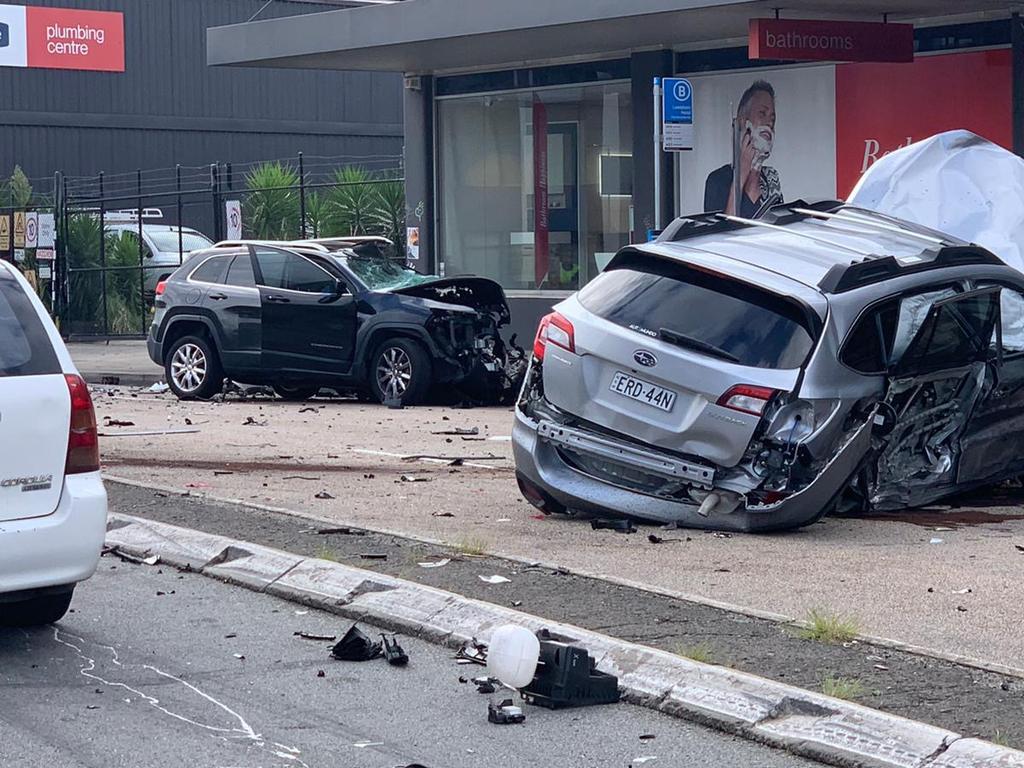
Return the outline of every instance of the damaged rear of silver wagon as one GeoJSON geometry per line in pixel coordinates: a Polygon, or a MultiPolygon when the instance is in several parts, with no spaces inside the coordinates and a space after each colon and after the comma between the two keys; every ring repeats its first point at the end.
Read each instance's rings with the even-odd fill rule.
{"type": "Polygon", "coordinates": [[[809,524],[836,507],[884,510],[925,503],[960,490],[1020,473],[1024,460],[1024,338],[1005,336],[1003,317],[1024,318],[1024,277],[982,247],[876,212],[835,202],[810,205],[798,202],[774,208],[765,219],[751,221],[715,214],[678,219],[655,243],[623,249],[596,281],[562,303],[542,322],[517,410],[513,439],[520,489],[533,504],[545,510],[614,514],[696,527],[746,531],[786,529],[809,524]]]}

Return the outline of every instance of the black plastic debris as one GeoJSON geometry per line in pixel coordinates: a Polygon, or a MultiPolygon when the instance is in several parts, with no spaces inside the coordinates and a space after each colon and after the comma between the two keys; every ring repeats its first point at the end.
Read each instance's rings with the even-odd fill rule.
{"type": "Polygon", "coordinates": [[[488,722],[498,724],[518,724],[525,722],[525,716],[520,707],[515,706],[512,699],[506,699],[499,703],[489,702],[488,709],[488,722]]]}
{"type": "Polygon", "coordinates": [[[479,434],[479,427],[463,428],[457,427],[452,429],[431,432],[431,434],[438,435],[465,436],[475,436],[479,434]]]}
{"type": "Polygon", "coordinates": [[[395,635],[391,635],[390,640],[386,634],[381,634],[383,645],[383,655],[388,664],[395,666],[403,666],[407,665],[409,660],[408,656],[399,644],[395,635]]]}
{"type": "Polygon", "coordinates": [[[638,530],[629,519],[595,519],[591,521],[592,529],[597,530],[605,529],[614,531],[619,533],[630,534],[634,533],[638,530]]]}
{"type": "Polygon", "coordinates": [[[335,534],[357,536],[366,536],[366,531],[351,528],[346,526],[347,527],[339,527],[321,528],[316,530],[317,535],[331,535],[335,534]]]}
{"type": "Polygon", "coordinates": [[[374,642],[354,624],[331,650],[332,657],[339,660],[352,661],[368,661],[379,657],[382,653],[382,647],[381,643],[374,642]]]}
{"type": "Polygon", "coordinates": [[[552,639],[543,631],[539,633],[540,647],[538,670],[530,684],[520,691],[527,703],[554,709],[612,703],[618,702],[620,697],[617,677],[596,670],[594,661],[585,649],[552,639]]]}
{"type": "Polygon", "coordinates": [[[318,499],[334,499],[335,497],[331,494],[325,490],[315,494],[314,497],[318,499]]]}
{"type": "Polygon", "coordinates": [[[483,694],[492,694],[496,692],[499,681],[495,678],[484,676],[472,678],[472,682],[477,688],[477,692],[483,694]]]}

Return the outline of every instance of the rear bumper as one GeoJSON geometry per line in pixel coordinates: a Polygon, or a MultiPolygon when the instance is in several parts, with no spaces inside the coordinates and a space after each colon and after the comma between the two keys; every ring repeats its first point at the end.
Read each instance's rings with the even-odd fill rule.
{"type": "Polygon", "coordinates": [[[513,432],[513,448],[517,473],[566,508],[596,514],[612,514],[695,528],[745,532],[755,532],[792,529],[809,523],[819,518],[832,500],[845,486],[867,448],[870,429],[859,431],[815,481],[800,492],[769,507],[740,507],[731,512],[700,515],[696,504],[676,501],[649,495],[612,484],[584,473],[567,463],[560,453],[556,442],[542,437],[538,431],[539,424],[517,409],[513,432]]]}
{"type": "Polygon", "coordinates": [[[67,476],[59,505],[53,514],[43,517],[21,520],[0,522],[0,601],[8,593],[71,585],[89,578],[96,569],[105,537],[107,516],[107,497],[99,472],[67,476]]]}
{"type": "Polygon", "coordinates": [[[164,365],[162,348],[163,344],[155,339],[151,330],[151,332],[146,341],[148,354],[151,360],[158,365],[162,366],[164,365]]]}

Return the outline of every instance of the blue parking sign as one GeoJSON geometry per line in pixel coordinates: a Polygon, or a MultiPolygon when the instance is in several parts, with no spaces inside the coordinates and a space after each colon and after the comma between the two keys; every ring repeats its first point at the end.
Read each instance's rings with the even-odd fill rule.
{"type": "Polygon", "coordinates": [[[693,150],[693,121],[694,117],[693,88],[689,80],[684,78],[664,78],[662,82],[662,124],[663,148],[667,151],[693,150]]]}

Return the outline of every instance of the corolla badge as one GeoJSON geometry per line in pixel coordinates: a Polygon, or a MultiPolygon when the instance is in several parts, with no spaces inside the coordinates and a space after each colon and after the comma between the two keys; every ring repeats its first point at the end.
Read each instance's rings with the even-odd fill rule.
{"type": "Polygon", "coordinates": [[[646,350],[636,350],[633,355],[633,359],[640,365],[646,367],[653,367],[657,365],[658,361],[657,357],[652,353],[646,350]]]}

